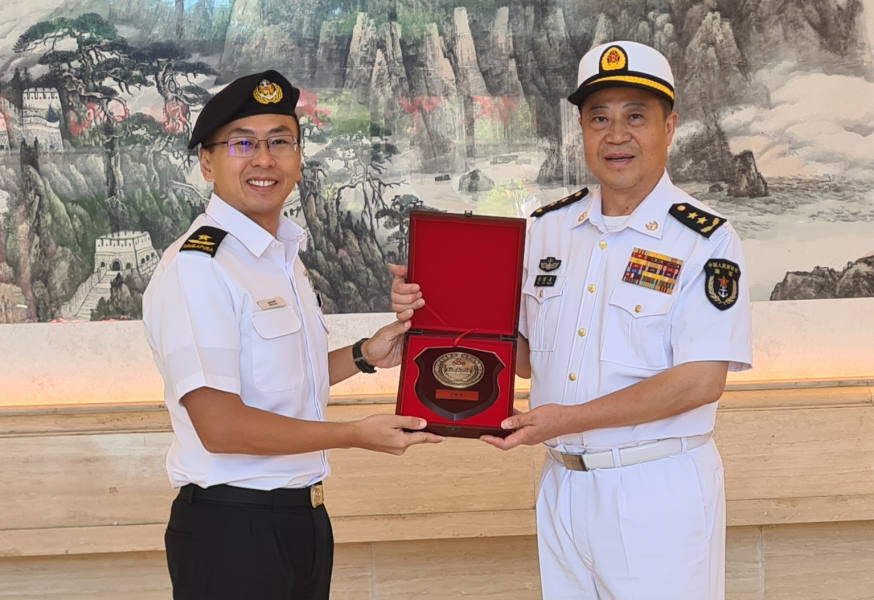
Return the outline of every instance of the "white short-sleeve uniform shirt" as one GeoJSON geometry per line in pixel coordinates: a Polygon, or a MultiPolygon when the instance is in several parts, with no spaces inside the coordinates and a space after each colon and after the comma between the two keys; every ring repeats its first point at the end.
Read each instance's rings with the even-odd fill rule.
{"type": "Polygon", "coordinates": [[[286,416],[306,420],[323,420],[329,392],[327,327],[298,252],[305,250],[306,234],[301,227],[282,217],[276,238],[214,194],[205,212],[196,219],[185,235],[167,248],[144,294],[143,309],[148,341],[165,384],[165,396],[175,436],[167,457],[168,475],[173,486],[227,484],[256,489],[309,486],[328,475],[329,469],[325,451],[293,455],[265,456],[209,453],[203,446],[180,399],[195,388],[206,387],[239,395],[246,405],[286,416]],[[196,250],[179,250],[204,225],[227,232],[214,255],[196,250]]]}
{"type": "MultiPolygon", "coordinates": [[[[523,291],[519,330],[529,341],[532,376],[530,399],[531,408],[550,403],[570,405],[581,404],[626,387],[679,364],[696,361],[728,361],[732,371],[751,368],[751,317],[746,272],[740,240],[733,227],[710,209],[673,185],[666,172],[658,184],[630,216],[620,219],[603,217],[599,189],[581,200],[549,212],[530,223],[523,276],[523,291]],[[718,266],[720,260],[736,264],[741,274],[734,287],[729,277],[721,293],[737,294],[731,307],[720,308],[708,299],[707,265],[718,266]],[[697,220],[719,218],[708,238],[668,212],[674,204],[686,205],[681,219],[697,220]]],[[[714,429],[716,402],[673,417],[633,426],[598,429],[550,440],[547,444],[569,451],[620,446],[639,441],[703,434],[714,429]]]]}

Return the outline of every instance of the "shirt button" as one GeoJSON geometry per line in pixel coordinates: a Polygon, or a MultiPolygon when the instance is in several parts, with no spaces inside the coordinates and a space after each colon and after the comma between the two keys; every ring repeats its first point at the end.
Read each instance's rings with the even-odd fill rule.
{"type": "Polygon", "coordinates": [[[587,334],[587,330],[583,328],[582,328],[578,330],[578,335],[581,337],[585,337],[587,334]]]}
{"type": "Polygon", "coordinates": [[[577,379],[577,375],[574,373],[570,373],[569,375],[569,379],[570,381],[574,381],[577,379]]]}
{"type": "Polygon", "coordinates": [[[597,289],[595,285],[594,284],[590,284],[587,289],[588,289],[589,292],[594,293],[596,290],[597,289]]]}
{"type": "Polygon", "coordinates": [[[602,240],[602,241],[599,242],[599,246],[602,250],[607,248],[607,244],[608,246],[607,242],[602,240]]]}
{"type": "Polygon", "coordinates": [[[638,304],[639,305],[636,305],[634,309],[635,313],[640,313],[642,310],[642,306],[638,304]]]}

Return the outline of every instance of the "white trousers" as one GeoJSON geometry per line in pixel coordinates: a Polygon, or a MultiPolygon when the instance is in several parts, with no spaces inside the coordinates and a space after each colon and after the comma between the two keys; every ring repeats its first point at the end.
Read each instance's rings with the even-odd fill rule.
{"type": "Polygon", "coordinates": [[[630,466],[584,472],[570,470],[548,457],[544,466],[536,508],[539,557],[543,600],[724,600],[725,502],[722,461],[714,443],[711,439],[701,447],[666,458],[630,466]]]}

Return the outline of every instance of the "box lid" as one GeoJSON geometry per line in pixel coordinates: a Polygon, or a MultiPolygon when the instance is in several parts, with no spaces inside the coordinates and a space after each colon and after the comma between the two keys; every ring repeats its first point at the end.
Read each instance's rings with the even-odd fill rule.
{"type": "Polygon", "coordinates": [[[412,319],[412,328],[416,329],[514,336],[518,325],[522,269],[526,223],[525,219],[422,211],[412,211],[410,215],[409,238],[408,281],[419,283],[426,302],[425,307],[416,311],[412,319]]]}

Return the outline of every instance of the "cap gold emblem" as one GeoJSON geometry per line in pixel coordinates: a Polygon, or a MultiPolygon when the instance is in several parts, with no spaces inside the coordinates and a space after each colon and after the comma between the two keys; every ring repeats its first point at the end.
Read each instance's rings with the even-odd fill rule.
{"type": "Polygon", "coordinates": [[[624,50],[618,46],[611,46],[602,54],[601,61],[601,71],[613,71],[625,69],[627,64],[627,56],[624,50]]]}
{"type": "Polygon", "coordinates": [[[266,79],[262,79],[253,91],[253,96],[256,101],[262,104],[266,104],[277,103],[283,99],[283,93],[281,88],[278,84],[271,82],[266,79]]]}

